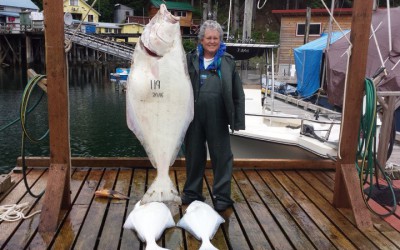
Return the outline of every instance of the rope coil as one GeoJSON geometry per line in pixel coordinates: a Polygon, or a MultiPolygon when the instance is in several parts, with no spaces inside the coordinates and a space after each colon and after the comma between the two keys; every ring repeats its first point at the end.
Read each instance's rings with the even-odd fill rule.
{"type": "Polygon", "coordinates": [[[4,205],[0,206],[0,222],[4,221],[9,222],[13,222],[18,221],[22,219],[26,219],[31,217],[41,212],[41,210],[36,211],[26,216],[23,212],[29,207],[29,203],[25,201],[25,203],[18,204],[4,205]]]}

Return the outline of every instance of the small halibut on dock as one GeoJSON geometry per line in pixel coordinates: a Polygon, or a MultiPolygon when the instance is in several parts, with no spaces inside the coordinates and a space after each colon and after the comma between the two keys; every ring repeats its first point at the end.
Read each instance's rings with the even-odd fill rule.
{"type": "Polygon", "coordinates": [[[133,56],[133,62],[127,84],[126,99],[127,124],[142,144],[152,164],[157,170],[157,176],[152,184],[142,199],[142,204],[154,201],[172,201],[180,204],[181,200],[176,189],[169,176],[169,168],[174,162],[181,146],[187,129],[193,118],[193,91],[187,71],[187,66],[185,54],[182,44],[179,21],[179,17],[174,17],[167,9],[163,3],[159,11],[146,26],[140,40],[137,44],[133,56]]]}
{"type": "Polygon", "coordinates": [[[136,231],[138,236],[142,242],[146,242],[146,250],[165,249],[158,246],[156,242],[161,236],[165,229],[170,228],[175,226],[175,223],[173,219],[170,211],[167,206],[163,203],[159,202],[152,202],[142,205],[140,201],[136,203],[134,208],[127,218],[125,222],[123,227],[126,229],[131,229],[136,231]]]}
{"type": "Polygon", "coordinates": [[[201,240],[202,242],[200,250],[213,250],[217,249],[212,244],[210,241],[214,236],[218,229],[221,223],[224,223],[225,221],[214,209],[207,204],[203,202],[196,200],[187,207],[186,212],[182,219],[178,222],[177,226],[184,229],[194,236],[197,240],[201,240]]]}

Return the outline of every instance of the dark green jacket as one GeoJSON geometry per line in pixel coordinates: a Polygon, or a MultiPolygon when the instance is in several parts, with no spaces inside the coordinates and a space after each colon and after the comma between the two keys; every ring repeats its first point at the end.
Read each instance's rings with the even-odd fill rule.
{"type": "MultiPolygon", "coordinates": [[[[221,61],[221,73],[223,97],[226,110],[229,121],[230,128],[232,131],[245,129],[245,97],[243,89],[242,82],[236,70],[234,58],[229,54],[225,53],[221,61]]],[[[187,54],[188,73],[189,73],[192,84],[194,95],[195,100],[197,99],[199,91],[200,86],[199,67],[199,59],[198,55],[196,51],[187,54]]]]}

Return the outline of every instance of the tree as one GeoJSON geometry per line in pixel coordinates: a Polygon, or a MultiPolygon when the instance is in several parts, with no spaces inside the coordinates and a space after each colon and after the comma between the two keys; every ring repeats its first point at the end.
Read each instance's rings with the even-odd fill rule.
{"type": "Polygon", "coordinates": [[[38,6],[40,10],[43,10],[43,0],[32,0],[33,3],[38,6]]]}

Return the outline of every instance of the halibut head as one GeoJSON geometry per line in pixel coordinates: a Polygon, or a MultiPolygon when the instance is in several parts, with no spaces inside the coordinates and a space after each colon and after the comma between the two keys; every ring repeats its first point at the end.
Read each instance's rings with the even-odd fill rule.
{"type": "Polygon", "coordinates": [[[136,45],[133,57],[133,61],[127,83],[126,100],[127,123],[130,130],[132,130],[143,146],[152,164],[157,170],[157,175],[154,181],[142,199],[142,204],[154,201],[172,201],[180,204],[181,200],[176,189],[169,176],[169,168],[174,162],[181,146],[187,129],[193,118],[193,90],[187,70],[187,65],[185,53],[182,44],[179,21],[179,17],[174,17],[167,9],[163,3],[159,11],[146,26],[140,40],[136,45]]]}

